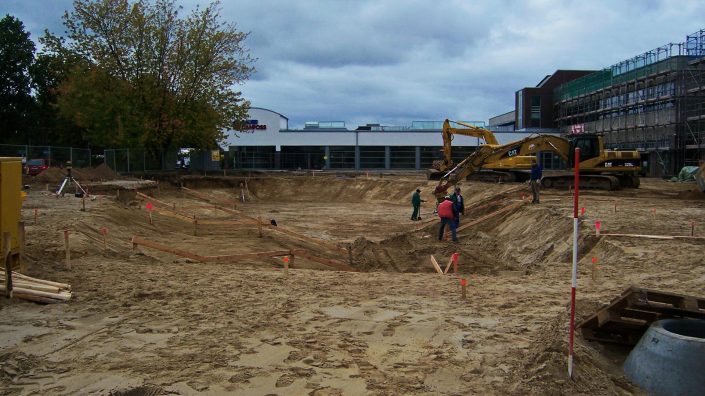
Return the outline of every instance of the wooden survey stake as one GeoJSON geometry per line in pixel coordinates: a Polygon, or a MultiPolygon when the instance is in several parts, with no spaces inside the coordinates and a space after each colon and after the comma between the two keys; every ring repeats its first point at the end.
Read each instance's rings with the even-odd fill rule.
{"type": "Polygon", "coordinates": [[[25,255],[26,246],[25,231],[25,222],[18,222],[18,241],[20,252],[20,272],[27,273],[28,268],[27,267],[27,261],[25,255]]]}
{"type": "Polygon", "coordinates": [[[10,264],[10,252],[11,234],[8,232],[3,233],[3,234],[3,245],[4,249],[3,254],[3,261],[5,269],[5,294],[7,298],[12,298],[12,270],[10,264]]]}
{"type": "Polygon", "coordinates": [[[445,268],[443,272],[443,274],[447,274],[453,261],[452,255],[448,262],[446,267],[445,268]]]}
{"type": "Polygon", "coordinates": [[[104,227],[100,229],[101,233],[103,237],[104,246],[104,250],[107,250],[107,228],[104,227]]]}

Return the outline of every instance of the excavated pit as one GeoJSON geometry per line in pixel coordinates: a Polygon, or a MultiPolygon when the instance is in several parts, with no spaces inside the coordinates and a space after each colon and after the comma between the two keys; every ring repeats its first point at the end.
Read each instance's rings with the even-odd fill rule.
{"type": "MultiPolygon", "coordinates": [[[[341,394],[466,394],[469,389],[478,394],[639,394],[620,370],[628,351],[585,341],[577,333],[575,379],[566,379],[567,318],[571,260],[572,200],[568,191],[544,190],[540,206],[521,202],[529,190],[525,184],[464,183],[467,210],[457,244],[435,240],[437,225],[431,201],[422,205],[422,222],[411,222],[410,194],[418,187],[428,202],[435,184],[414,176],[352,177],[262,174],[251,177],[226,178],[193,176],[162,181],[151,198],[119,202],[112,193],[87,200],[84,212],[79,198],[56,198],[33,187],[23,207],[30,275],[71,284],[75,296],[68,304],[45,306],[0,298],[2,312],[0,352],[9,369],[0,371],[0,386],[12,393],[108,394],[112,391],[151,393],[150,383],[172,393],[308,394],[317,391],[341,394]],[[140,246],[133,250],[131,238],[135,236],[204,256],[225,255],[300,248],[316,256],[348,263],[347,254],[266,227],[260,239],[256,223],[241,221],[244,215],[269,221],[300,236],[352,248],[353,266],[362,272],[330,271],[330,267],[298,257],[286,276],[279,256],[218,262],[202,262],[140,246]],[[429,259],[433,254],[443,267],[455,251],[460,253],[460,273],[468,282],[467,299],[461,299],[458,277],[435,275],[429,259]],[[70,229],[72,267],[64,264],[63,229],[70,229]],[[146,202],[155,205],[150,225],[146,202]],[[181,183],[196,194],[177,190],[181,183]],[[108,230],[104,247],[101,229],[108,230]]],[[[670,235],[689,235],[693,220],[695,235],[705,236],[705,199],[692,199],[691,191],[678,185],[646,180],[638,191],[588,192],[580,199],[587,212],[581,219],[577,319],[588,317],[630,285],[704,296],[702,266],[703,239],[651,239],[595,236],[594,221],[601,220],[603,233],[670,235]]]]}

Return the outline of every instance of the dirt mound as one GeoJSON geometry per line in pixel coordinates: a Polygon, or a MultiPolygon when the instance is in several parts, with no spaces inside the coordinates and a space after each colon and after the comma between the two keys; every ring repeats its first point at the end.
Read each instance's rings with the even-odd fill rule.
{"type": "Polygon", "coordinates": [[[104,180],[113,180],[119,178],[118,174],[116,173],[109,167],[104,163],[92,169],[91,172],[94,177],[104,180]]]}
{"type": "Polygon", "coordinates": [[[705,200],[705,193],[701,192],[696,189],[692,189],[694,190],[686,191],[682,191],[678,193],[677,197],[678,199],[689,200],[705,200]]]}
{"type": "MultiPolygon", "coordinates": [[[[355,202],[373,202],[379,200],[388,202],[401,201],[405,203],[411,199],[411,195],[420,183],[414,180],[382,179],[364,179],[338,178],[331,176],[320,176],[322,177],[268,178],[249,180],[247,184],[251,196],[258,200],[269,199],[284,202],[318,201],[355,202]]],[[[429,187],[429,191],[427,199],[431,199],[429,187]]]]}
{"type": "MultiPolygon", "coordinates": [[[[120,177],[103,163],[95,168],[72,168],[72,176],[80,182],[86,182],[110,180],[118,179],[120,177]]],[[[32,179],[34,182],[43,183],[57,184],[63,180],[66,177],[67,173],[66,169],[53,167],[47,169],[32,179]]]]}
{"type": "Polygon", "coordinates": [[[33,181],[40,183],[58,183],[63,180],[66,176],[66,170],[59,168],[53,168],[53,167],[45,170],[38,175],[34,177],[33,181]]]}
{"type": "MultiPolygon", "coordinates": [[[[575,334],[573,379],[568,379],[567,366],[568,343],[567,338],[568,312],[560,314],[541,328],[530,349],[525,352],[519,364],[512,369],[513,379],[509,382],[515,384],[511,393],[539,395],[577,394],[606,395],[639,394],[638,389],[629,383],[622,373],[621,366],[630,349],[619,346],[605,346],[586,342],[578,333],[575,334]]],[[[597,308],[597,304],[578,302],[577,312],[592,312],[597,308]]]]}
{"type": "Polygon", "coordinates": [[[167,394],[167,392],[162,388],[156,385],[144,385],[131,389],[114,391],[110,393],[110,396],[154,396],[167,394]]]}

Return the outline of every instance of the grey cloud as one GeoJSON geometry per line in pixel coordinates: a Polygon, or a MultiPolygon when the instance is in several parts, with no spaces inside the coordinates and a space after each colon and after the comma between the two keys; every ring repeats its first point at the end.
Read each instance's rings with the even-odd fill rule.
{"type": "MultiPolygon", "coordinates": [[[[515,91],[525,86],[534,86],[546,75],[558,69],[599,69],[671,41],[682,41],[686,35],[705,27],[700,16],[705,14],[705,2],[693,0],[610,1],[606,0],[450,1],[291,1],[242,0],[222,2],[222,16],[242,30],[251,32],[246,42],[256,62],[257,73],[240,88],[253,105],[274,109],[290,118],[290,127],[300,127],[307,120],[345,120],[351,128],[360,123],[408,124],[413,120],[446,118],[484,120],[513,108],[515,91]]],[[[57,12],[39,0],[11,0],[8,11],[19,10],[26,25],[47,27],[60,33],[61,11],[72,6],[69,0],[55,1],[57,12]],[[37,8],[50,10],[42,13],[31,12],[37,8]]],[[[198,1],[181,1],[187,13],[198,1]]]]}

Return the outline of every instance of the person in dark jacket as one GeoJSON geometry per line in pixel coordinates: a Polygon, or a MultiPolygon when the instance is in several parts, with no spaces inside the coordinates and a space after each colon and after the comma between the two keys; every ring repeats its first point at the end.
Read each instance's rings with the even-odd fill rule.
{"type": "Polygon", "coordinates": [[[458,214],[455,219],[456,225],[455,223],[456,228],[459,226],[460,216],[462,213],[464,216],[464,199],[461,194],[461,190],[459,186],[456,186],[454,192],[450,197],[451,201],[453,202],[456,207],[458,214]]]}
{"type": "Polygon", "coordinates": [[[438,237],[438,240],[443,240],[443,237],[446,224],[450,227],[453,242],[458,242],[456,234],[456,224],[455,219],[458,215],[457,207],[453,203],[450,198],[450,196],[446,196],[443,202],[440,203],[438,207],[438,214],[441,220],[438,237]]]}
{"type": "Polygon", "coordinates": [[[530,176],[530,182],[533,194],[533,198],[532,203],[536,203],[536,204],[540,203],[540,184],[542,176],[542,167],[537,161],[533,161],[532,164],[530,176]]]}
{"type": "Polygon", "coordinates": [[[421,190],[417,188],[413,195],[412,196],[411,202],[413,207],[413,212],[411,216],[411,220],[414,221],[421,220],[420,215],[420,206],[422,202],[426,202],[427,201],[421,199],[420,194],[421,190]]]}

